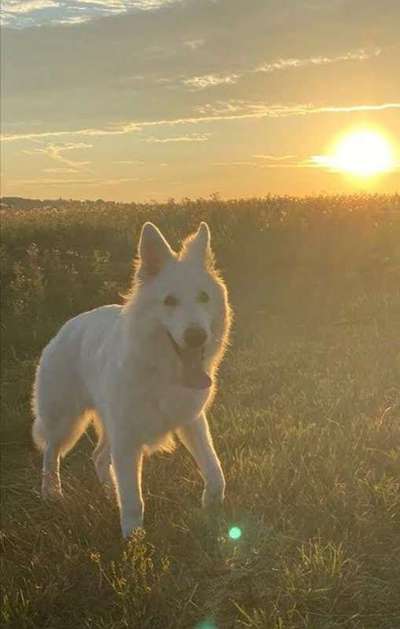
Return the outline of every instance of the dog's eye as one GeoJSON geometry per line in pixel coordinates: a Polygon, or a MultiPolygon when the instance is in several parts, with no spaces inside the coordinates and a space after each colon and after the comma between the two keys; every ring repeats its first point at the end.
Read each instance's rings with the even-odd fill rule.
{"type": "Polygon", "coordinates": [[[201,291],[198,296],[198,301],[201,303],[205,303],[209,302],[210,298],[207,292],[203,291],[201,291]]]}
{"type": "Polygon", "coordinates": [[[177,306],[178,302],[178,300],[175,296],[171,295],[167,295],[164,300],[164,305],[172,307],[175,306],[177,306]]]}

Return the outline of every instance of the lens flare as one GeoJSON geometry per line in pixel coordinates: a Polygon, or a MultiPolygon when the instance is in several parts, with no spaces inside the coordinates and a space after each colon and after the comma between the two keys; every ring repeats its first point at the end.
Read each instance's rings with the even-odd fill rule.
{"type": "Polygon", "coordinates": [[[350,132],[342,137],[335,145],[332,154],[324,155],[316,155],[312,157],[312,162],[317,165],[322,166],[334,171],[339,171],[360,177],[369,177],[394,170],[395,166],[394,152],[391,144],[382,132],[366,129],[361,130],[350,132]]]}
{"type": "Polygon", "coordinates": [[[211,620],[204,620],[202,621],[201,621],[195,625],[195,629],[218,629],[216,624],[211,620]]]}
{"type": "Polygon", "coordinates": [[[229,535],[230,539],[234,540],[238,540],[242,535],[242,532],[240,528],[236,526],[232,526],[229,530],[229,535]]]}

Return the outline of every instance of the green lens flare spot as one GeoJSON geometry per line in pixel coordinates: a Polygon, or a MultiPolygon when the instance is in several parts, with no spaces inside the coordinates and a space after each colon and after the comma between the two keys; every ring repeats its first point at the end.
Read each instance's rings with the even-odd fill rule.
{"type": "Polygon", "coordinates": [[[242,535],[242,532],[240,528],[236,526],[234,526],[229,529],[229,535],[230,539],[234,540],[238,540],[242,535]]]}
{"type": "Polygon", "coordinates": [[[195,625],[195,629],[217,629],[217,625],[211,620],[205,620],[195,625]]]}

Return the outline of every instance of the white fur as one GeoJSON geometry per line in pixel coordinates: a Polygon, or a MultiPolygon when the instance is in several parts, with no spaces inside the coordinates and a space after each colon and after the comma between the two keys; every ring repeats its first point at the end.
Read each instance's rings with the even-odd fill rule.
{"type": "Polygon", "coordinates": [[[142,456],[160,448],[170,449],[175,433],[192,454],[204,479],[203,505],[223,501],[225,483],[221,466],[213,446],[205,413],[214,395],[216,371],[224,352],[230,325],[230,312],[225,285],[214,268],[208,226],[202,222],[197,233],[186,240],[179,255],[174,252],[158,229],[149,222],[143,226],[139,245],[138,260],[132,289],[124,305],[104,306],[82,314],[68,321],[43,351],[37,371],[33,397],[34,414],[33,439],[43,453],[42,496],[62,496],[59,469],[60,455],[65,455],[81,436],[90,421],[94,422],[99,438],[93,457],[100,481],[107,484],[114,480],[120,508],[122,533],[125,537],[142,524],[143,504],[141,489],[142,456]],[[181,363],[167,333],[182,347],[185,330],[194,324],[206,332],[204,367],[213,380],[212,388],[197,390],[180,385],[181,363]],[[172,307],[164,304],[166,295],[173,295],[179,303],[172,307]],[[210,298],[207,304],[199,300],[200,291],[206,291],[210,298]]]}

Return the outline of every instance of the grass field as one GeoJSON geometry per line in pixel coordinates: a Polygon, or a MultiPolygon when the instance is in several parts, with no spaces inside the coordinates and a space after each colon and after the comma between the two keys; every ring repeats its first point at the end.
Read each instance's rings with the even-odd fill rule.
{"type": "Polygon", "coordinates": [[[400,196],[355,196],[351,197],[273,198],[221,202],[218,198],[161,205],[50,202],[28,209],[2,209],[2,532],[2,627],[51,629],[224,629],[237,628],[400,629],[400,196]],[[93,436],[87,435],[64,461],[62,471],[66,497],[64,504],[48,505],[40,501],[40,458],[30,441],[30,391],[36,361],[42,347],[68,317],[95,306],[120,300],[119,294],[128,288],[139,230],[144,220],[154,220],[174,245],[203,219],[209,222],[218,263],[229,286],[235,319],[232,343],[221,370],[219,391],[209,419],[227,478],[225,513],[206,516],[200,509],[201,480],[189,455],[180,447],[173,455],[156,455],[145,463],[144,481],[146,534],[126,543],[121,542],[117,510],[98,487],[90,457],[93,436]],[[236,524],[243,533],[237,541],[229,539],[227,529],[236,524]]]}

